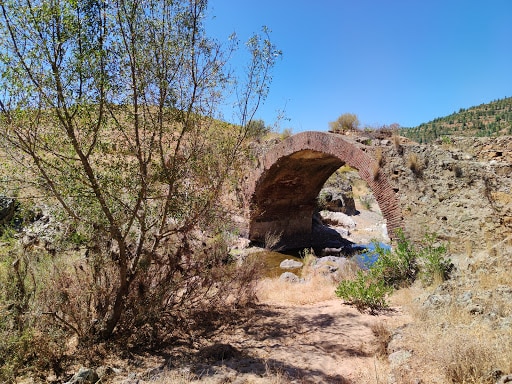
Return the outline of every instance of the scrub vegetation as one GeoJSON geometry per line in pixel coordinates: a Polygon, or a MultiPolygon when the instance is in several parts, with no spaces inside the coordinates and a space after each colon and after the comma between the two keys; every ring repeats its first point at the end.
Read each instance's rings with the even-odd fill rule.
{"type": "Polygon", "coordinates": [[[416,127],[407,128],[403,127],[399,133],[420,143],[427,143],[439,139],[445,144],[451,136],[493,137],[512,134],[512,98],[499,99],[494,101],[469,108],[463,108],[445,117],[440,117],[416,127]]]}
{"type": "Polygon", "coordinates": [[[79,349],[92,351],[102,342],[151,347],[202,327],[223,312],[240,308],[252,300],[256,264],[234,264],[227,256],[227,242],[231,229],[221,197],[233,190],[239,168],[247,156],[247,139],[266,132],[266,127],[252,118],[267,94],[273,66],[280,53],[270,41],[268,28],[247,40],[248,60],[244,78],[234,78],[228,60],[239,47],[235,36],[227,47],[208,37],[204,27],[207,0],[175,1],[57,1],[1,1],[0,6],[0,73],[0,141],[2,160],[0,168],[0,193],[34,207],[59,221],[54,238],[44,242],[14,239],[12,229],[5,229],[1,246],[1,271],[0,381],[11,381],[26,369],[62,371],[70,337],[75,339],[79,349]],[[237,125],[218,121],[219,108],[235,88],[237,125]]]}

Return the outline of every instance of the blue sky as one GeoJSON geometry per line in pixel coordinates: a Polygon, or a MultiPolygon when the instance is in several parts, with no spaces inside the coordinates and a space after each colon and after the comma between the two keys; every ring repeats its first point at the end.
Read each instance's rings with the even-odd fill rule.
{"type": "Polygon", "coordinates": [[[512,1],[508,0],[311,0],[210,0],[207,30],[210,35],[224,42],[233,31],[243,41],[266,25],[272,30],[271,39],[284,54],[275,67],[269,97],[256,116],[272,126],[283,109],[288,120],[280,122],[278,129],[290,128],[295,133],[307,130],[326,130],[330,121],[347,112],[357,114],[363,127],[397,123],[404,127],[415,126],[458,110],[512,95],[512,1]]]}

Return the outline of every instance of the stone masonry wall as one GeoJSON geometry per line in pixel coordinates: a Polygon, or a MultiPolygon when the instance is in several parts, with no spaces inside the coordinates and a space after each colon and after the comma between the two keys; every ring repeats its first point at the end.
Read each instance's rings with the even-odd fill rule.
{"type": "MultiPolygon", "coordinates": [[[[499,255],[502,248],[512,246],[512,137],[488,138],[447,138],[428,145],[421,145],[399,137],[367,135],[344,136],[317,132],[304,132],[272,146],[261,155],[259,168],[250,174],[246,191],[247,201],[252,203],[251,209],[255,208],[254,194],[269,170],[279,164],[279,159],[294,153],[305,153],[305,149],[325,153],[327,158],[336,158],[358,169],[361,177],[367,181],[381,209],[392,209],[392,214],[384,212],[393,222],[388,224],[388,228],[403,227],[407,235],[415,241],[420,241],[426,232],[435,232],[441,240],[449,241],[451,249],[468,253],[478,250],[488,250],[499,255]],[[397,204],[400,214],[394,211],[397,204]]],[[[271,179],[267,185],[273,190],[271,179]]],[[[289,181],[282,179],[280,183],[285,184],[289,181]]],[[[302,191],[300,186],[293,190],[302,191]]],[[[300,166],[305,167],[305,161],[300,166]]]]}
{"type": "Polygon", "coordinates": [[[449,242],[451,248],[471,254],[473,250],[487,249],[499,254],[502,247],[512,246],[512,136],[499,138],[455,138],[445,139],[429,145],[421,145],[403,140],[399,145],[391,140],[372,140],[372,147],[364,146],[365,151],[372,152],[374,157],[382,156],[382,167],[398,195],[404,220],[404,226],[407,233],[415,239],[421,239],[426,231],[437,233],[440,238],[449,242]]]}

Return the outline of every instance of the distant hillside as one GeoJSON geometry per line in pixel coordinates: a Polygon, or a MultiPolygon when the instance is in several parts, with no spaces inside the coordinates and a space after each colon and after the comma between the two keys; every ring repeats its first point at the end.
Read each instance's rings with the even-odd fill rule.
{"type": "Polygon", "coordinates": [[[512,135],[512,97],[509,97],[466,109],[462,108],[457,112],[445,117],[438,118],[413,128],[402,128],[400,134],[420,143],[424,143],[432,141],[437,138],[451,135],[456,136],[474,136],[478,137],[491,136],[512,135]]]}

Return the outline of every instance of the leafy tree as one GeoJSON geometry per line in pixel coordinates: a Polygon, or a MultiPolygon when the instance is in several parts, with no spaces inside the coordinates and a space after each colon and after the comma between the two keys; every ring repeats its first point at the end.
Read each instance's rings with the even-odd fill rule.
{"type": "Polygon", "coordinates": [[[330,131],[337,133],[343,133],[349,131],[353,131],[358,129],[360,124],[357,115],[349,113],[346,113],[339,116],[337,120],[329,123],[330,131]]]}
{"type": "Polygon", "coordinates": [[[253,114],[267,95],[271,69],[280,53],[270,41],[268,30],[251,38],[246,45],[251,55],[244,79],[234,78],[228,67],[228,58],[237,45],[223,46],[207,36],[203,22],[207,6],[207,0],[113,0],[6,0],[1,2],[0,51],[0,143],[12,160],[4,165],[4,190],[13,194],[29,190],[42,199],[58,203],[61,220],[69,225],[70,231],[84,236],[88,247],[87,260],[74,269],[64,268],[55,271],[54,284],[47,294],[47,312],[78,334],[81,340],[109,339],[115,331],[150,324],[171,327],[181,309],[194,307],[199,294],[208,295],[219,280],[212,275],[224,255],[221,241],[217,241],[209,254],[194,255],[192,244],[198,232],[214,228],[221,232],[224,219],[220,205],[220,195],[234,173],[245,139],[251,132],[253,114]],[[214,120],[226,91],[237,86],[240,125],[229,125],[214,120]],[[65,287],[65,294],[52,296],[51,289],[65,287]]]}
{"type": "Polygon", "coordinates": [[[248,125],[248,134],[250,137],[257,138],[261,137],[267,134],[271,131],[270,127],[266,126],[264,121],[260,119],[256,119],[258,120],[252,120],[248,125]]]}

